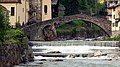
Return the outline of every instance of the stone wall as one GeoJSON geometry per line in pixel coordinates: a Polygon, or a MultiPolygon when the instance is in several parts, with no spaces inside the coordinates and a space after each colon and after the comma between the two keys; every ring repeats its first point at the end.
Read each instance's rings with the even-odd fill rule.
{"type": "Polygon", "coordinates": [[[54,24],[52,24],[52,21],[44,22],[46,21],[41,22],[37,22],[37,20],[35,24],[34,22],[33,24],[29,26],[29,25],[24,27],[23,30],[25,34],[28,38],[30,41],[50,41],[55,39],[57,35],[56,32],[54,24]]]}
{"type": "Polygon", "coordinates": [[[27,60],[29,58],[27,57],[29,56],[25,55],[26,51],[28,48],[27,44],[26,47],[24,44],[24,46],[18,43],[13,43],[11,44],[7,44],[1,45],[0,43],[0,67],[13,67],[13,65],[17,65],[21,63],[22,61],[23,63],[23,58],[22,58],[24,55],[27,60]]]}

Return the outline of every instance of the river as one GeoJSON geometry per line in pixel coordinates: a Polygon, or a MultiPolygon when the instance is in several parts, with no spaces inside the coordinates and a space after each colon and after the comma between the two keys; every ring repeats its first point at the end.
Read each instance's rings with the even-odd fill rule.
{"type": "Polygon", "coordinates": [[[53,42],[30,42],[34,44],[32,47],[33,51],[34,55],[35,53],[34,60],[36,61],[25,64],[20,64],[20,67],[28,67],[26,66],[32,67],[30,66],[37,67],[120,67],[120,54],[118,50],[115,50],[120,48],[115,45],[118,43],[114,42],[108,42],[110,41],[106,42],[90,42],[86,43],[88,42],[76,41],[57,41],[53,42]],[[69,57],[66,56],[70,55],[72,54],[72,55],[78,55],[73,58],[69,57]],[[89,56],[85,57],[80,56],[84,54],[89,54],[87,55],[89,56]],[[58,51],[57,52],[59,51],[59,53],[50,53],[54,51],[58,51]],[[88,55],[91,54],[95,54],[91,56],[88,55]],[[60,60],[58,61],[55,60],[60,60]]]}
{"type": "Polygon", "coordinates": [[[70,60],[66,60],[58,62],[47,62],[43,64],[43,67],[120,67],[120,60],[114,60],[110,61],[106,60],[102,60],[98,59],[100,60],[94,59],[90,59],[92,60],[87,59],[81,60],[83,59],[68,59],[70,60]]]}

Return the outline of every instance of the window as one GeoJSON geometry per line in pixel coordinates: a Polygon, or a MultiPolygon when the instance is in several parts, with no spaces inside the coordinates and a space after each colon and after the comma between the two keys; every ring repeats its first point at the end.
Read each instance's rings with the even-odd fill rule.
{"type": "Polygon", "coordinates": [[[113,28],[115,25],[115,23],[113,23],[113,28]]]}
{"type": "Polygon", "coordinates": [[[115,8],[113,8],[113,11],[115,11],[115,8]]]}
{"type": "Polygon", "coordinates": [[[15,14],[15,8],[13,7],[11,7],[11,16],[14,16],[15,14]]]}
{"type": "Polygon", "coordinates": [[[115,19],[115,14],[113,18],[115,19]]]}
{"type": "Polygon", "coordinates": [[[23,11],[24,13],[24,9],[23,7],[23,11]]]}
{"type": "Polygon", "coordinates": [[[46,15],[47,13],[47,9],[48,9],[46,4],[45,6],[44,4],[44,11],[46,15]]]}
{"type": "Polygon", "coordinates": [[[118,27],[118,22],[117,23],[116,21],[115,26],[118,27]]]}

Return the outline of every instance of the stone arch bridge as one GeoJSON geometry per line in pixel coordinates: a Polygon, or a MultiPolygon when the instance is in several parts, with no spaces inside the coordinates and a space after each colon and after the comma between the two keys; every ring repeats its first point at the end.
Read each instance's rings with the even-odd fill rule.
{"type": "Polygon", "coordinates": [[[35,23],[28,25],[27,24],[24,28],[23,26],[23,30],[27,36],[30,40],[37,40],[41,41],[48,40],[52,40],[56,38],[57,34],[56,33],[55,26],[59,26],[63,24],[68,23],[71,21],[76,20],[82,20],[87,21],[91,23],[95,24],[101,28],[108,36],[111,36],[112,32],[111,31],[111,24],[107,19],[103,18],[99,18],[97,17],[84,14],[81,13],[81,14],[72,15],[68,16],[59,17],[55,18],[45,21],[39,22],[41,21],[35,20],[30,22],[35,22],[35,23]]]}

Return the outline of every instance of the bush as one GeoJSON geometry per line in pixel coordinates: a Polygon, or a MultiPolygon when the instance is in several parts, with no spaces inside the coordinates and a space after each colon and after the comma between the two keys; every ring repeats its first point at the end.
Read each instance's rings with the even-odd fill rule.
{"type": "Polygon", "coordinates": [[[75,34],[76,32],[81,30],[80,26],[81,27],[85,25],[85,22],[79,20],[75,20],[75,21],[70,22],[72,23],[66,24],[65,24],[56,29],[58,35],[64,34],[68,35],[66,34],[75,34]]]}
{"type": "Polygon", "coordinates": [[[5,35],[4,33],[3,41],[0,41],[1,44],[16,43],[17,42],[21,43],[25,42],[23,41],[25,36],[23,32],[19,29],[9,29],[11,30],[7,30],[6,33],[5,35]]]}
{"type": "Polygon", "coordinates": [[[120,33],[119,35],[112,38],[110,38],[110,37],[105,39],[105,40],[112,41],[120,41],[120,33]]]}

